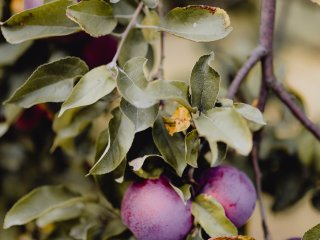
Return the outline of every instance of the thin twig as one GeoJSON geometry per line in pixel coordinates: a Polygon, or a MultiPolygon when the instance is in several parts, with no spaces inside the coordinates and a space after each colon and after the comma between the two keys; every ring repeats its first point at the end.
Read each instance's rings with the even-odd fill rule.
{"type": "Polygon", "coordinates": [[[287,91],[281,83],[274,78],[268,83],[270,87],[277,96],[289,109],[296,118],[319,140],[320,140],[320,128],[315,125],[306,115],[297,105],[294,101],[292,97],[287,91]]]}
{"type": "Polygon", "coordinates": [[[262,46],[259,45],[259,46],[255,48],[252,52],[250,56],[243,66],[241,68],[236,75],[229,88],[228,95],[227,93],[227,98],[233,99],[238,91],[239,88],[242,82],[250,70],[255,66],[258,61],[260,61],[263,56],[267,53],[266,49],[262,46]]]}
{"type": "Polygon", "coordinates": [[[121,51],[123,47],[124,43],[127,38],[130,31],[135,24],[138,17],[141,11],[143,6],[143,2],[140,2],[137,7],[135,11],[132,16],[132,18],[127,26],[125,30],[122,34],[122,36],[116,52],[112,60],[108,65],[111,68],[117,65],[117,62],[121,51]]]}

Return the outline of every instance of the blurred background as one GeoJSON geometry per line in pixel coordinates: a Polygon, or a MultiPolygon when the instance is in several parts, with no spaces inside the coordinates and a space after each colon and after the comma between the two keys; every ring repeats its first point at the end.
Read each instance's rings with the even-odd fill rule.
{"type": "MultiPolygon", "coordinates": [[[[78,127],[79,133],[73,142],[68,139],[59,139],[65,143],[53,150],[51,146],[55,140],[55,130],[51,128],[55,113],[58,109],[56,105],[43,104],[25,110],[9,105],[0,107],[0,226],[6,212],[15,201],[35,187],[46,184],[64,183],[81,192],[97,191],[94,183],[84,176],[88,171],[94,151],[92,147],[96,138],[95,129],[103,127],[104,119],[96,118],[91,125],[91,118],[85,126],[78,127]]],[[[265,117],[268,124],[264,132],[260,155],[260,160],[263,176],[264,201],[267,209],[267,220],[274,240],[282,240],[292,237],[302,237],[303,233],[320,222],[320,145],[293,117],[282,104],[271,93],[265,113],[265,117]]],[[[277,0],[277,10],[274,51],[276,76],[287,88],[312,120],[320,123],[320,7],[308,0],[277,0]]],[[[229,14],[233,31],[226,38],[213,43],[200,44],[170,36],[165,37],[165,79],[189,81],[192,68],[199,57],[212,51],[215,53],[215,66],[221,77],[222,89],[219,96],[224,97],[227,89],[235,74],[250,54],[257,44],[259,35],[260,1],[254,0],[179,1],[164,1],[167,9],[177,6],[183,6],[193,4],[206,4],[221,7],[229,14]]],[[[81,33],[72,36],[53,38],[22,44],[18,47],[12,47],[0,36],[0,102],[4,101],[17,87],[21,85],[38,65],[66,55],[72,55],[80,57],[86,61],[90,68],[111,62],[117,45],[117,38],[109,36],[95,39],[81,33]]],[[[259,63],[247,77],[236,100],[251,103],[257,98],[261,77],[259,63]]],[[[34,231],[35,226],[29,223],[27,226],[5,230],[0,229],[0,239],[18,239],[23,240],[32,239],[28,232],[34,231]]],[[[255,211],[244,231],[258,240],[263,239],[260,216],[257,206],[255,211]]],[[[7,19],[10,15],[23,9],[23,1],[0,0],[1,20],[7,19]]],[[[245,171],[253,178],[250,160],[230,152],[227,160],[245,171]]]]}

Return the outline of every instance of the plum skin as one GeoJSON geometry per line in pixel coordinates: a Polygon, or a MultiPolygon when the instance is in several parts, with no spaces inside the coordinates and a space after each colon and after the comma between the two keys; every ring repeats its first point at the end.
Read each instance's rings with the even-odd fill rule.
{"type": "Polygon", "coordinates": [[[192,227],[193,223],[191,212],[191,203],[189,202],[185,205],[181,199],[168,183],[167,179],[160,177],[162,178],[150,180],[152,179],[132,183],[127,190],[123,198],[121,208],[121,215],[123,223],[130,229],[137,239],[142,240],[183,240],[192,227]]]}
{"type": "Polygon", "coordinates": [[[250,217],[255,207],[257,197],[256,194],[255,188],[251,181],[246,174],[239,170],[233,167],[229,166],[220,166],[211,168],[205,172],[201,178],[200,183],[203,187],[202,188],[201,193],[208,194],[215,198],[223,207],[225,211],[227,217],[232,221],[234,225],[238,228],[244,225],[250,217]]]}

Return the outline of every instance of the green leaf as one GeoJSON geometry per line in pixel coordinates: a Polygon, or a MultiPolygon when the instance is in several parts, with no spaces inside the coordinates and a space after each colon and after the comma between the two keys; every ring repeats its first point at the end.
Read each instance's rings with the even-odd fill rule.
{"type": "Polygon", "coordinates": [[[79,201],[80,195],[73,192],[69,190],[62,186],[44,186],[35,189],[26,195],[16,202],[6,215],[4,221],[4,228],[6,229],[12,226],[17,225],[22,225],[36,219],[54,209],[59,208],[65,206],[71,206],[75,202],[79,201]]]}
{"type": "Polygon", "coordinates": [[[168,13],[162,21],[160,26],[160,30],[165,31],[174,35],[187,39],[198,42],[208,42],[218,40],[223,38],[229,34],[233,30],[230,26],[230,21],[229,17],[226,12],[222,9],[210,6],[199,5],[190,6],[175,8],[168,13]]]}
{"type": "Polygon", "coordinates": [[[159,108],[159,105],[157,104],[148,108],[136,108],[136,107],[132,105],[124,99],[122,99],[120,105],[121,111],[134,123],[135,127],[135,132],[139,132],[144,130],[150,127],[152,127],[157,117],[159,108]]]}
{"type": "Polygon", "coordinates": [[[210,153],[210,157],[205,156],[207,160],[211,167],[212,167],[219,164],[220,163],[225,159],[227,151],[227,146],[225,143],[221,142],[211,141],[209,139],[210,153]]]}
{"type": "Polygon", "coordinates": [[[155,164],[151,164],[160,159],[164,160],[162,156],[154,154],[150,155],[146,155],[142,157],[139,157],[130,161],[129,164],[133,169],[134,173],[140,177],[146,179],[158,179],[164,171],[164,167],[160,167],[155,164]],[[143,166],[148,164],[145,164],[146,160],[148,160],[149,165],[147,166],[147,170],[143,169],[143,166]]]}
{"type": "Polygon", "coordinates": [[[100,115],[104,111],[106,107],[106,103],[102,102],[98,102],[93,105],[84,107],[74,108],[64,114],[59,118],[56,114],[53,121],[53,129],[56,134],[53,145],[51,151],[55,150],[59,146],[63,147],[64,150],[68,152],[72,152],[71,151],[72,146],[70,146],[71,142],[74,142],[74,138],[80,134],[92,121],[94,119],[100,115]]]}
{"type": "Polygon", "coordinates": [[[173,167],[179,176],[181,176],[184,170],[187,165],[185,158],[185,145],[183,137],[178,133],[172,136],[169,135],[167,130],[162,120],[161,116],[159,116],[156,121],[153,127],[153,133],[152,131],[154,142],[166,162],[173,167]]]}
{"type": "Polygon", "coordinates": [[[197,131],[195,130],[193,130],[187,134],[185,138],[185,150],[186,150],[185,154],[186,162],[193,167],[197,168],[198,166],[197,162],[198,158],[198,157],[200,142],[199,136],[197,131]]]}
{"type": "Polygon", "coordinates": [[[74,57],[68,57],[46,64],[42,65],[36,69],[23,85],[15,91],[13,95],[5,103],[14,103],[22,107],[27,108],[39,103],[50,102],[61,102],[65,100],[70,94],[72,90],[73,86],[74,80],[80,77],[88,71],[88,67],[81,59],[74,57]]]}
{"type": "Polygon", "coordinates": [[[220,78],[219,74],[212,68],[211,63],[214,57],[213,52],[209,55],[205,55],[201,57],[195,65],[192,71],[191,76],[190,82],[191,94],[191,102],[193,107],[197,107],[201,111],[205,112],[213,108],[217,98],[219,92],[220,78]]]}
{"type": "Polygon", "coordinates": [[[186,240],[204,240],[201,233],[201,229],[200,227],[196,227],[196,229],[195,227],[187,237],[186,240]]]}
{"type": "Polygon", "coordinates": [[[14,15],[7,20],[1,28],[4,38],[10,43],[20,43],[29,40],[42,38],[54,36],[58,36],[67,35],[76,32],[80,30],[79,26],[68,18],[67,19],[66,12],[67,7],[75,2],[72,0],[56,0],[33,9],[27,10],[20,13],[14,15]]]}
{"type": "Polygon", "coordinates": [[[315,226],[306,232],[303,236],[302,240],[319,240],[320,238],[320,224],[319,224],[315,226]]]}
{"type": "Polygon", "coordinates": [[[89,105],[94,103],[103,97],[112,92],[112,91],[116,86],[115,76],[114,75],[115,73],[110,69],[104,65],[93,69],[84,75],[72,90],[71,94],[63,104],[60,111],[59,116],[61,116],[66,110],[77,107],[89,105]]]}
{"type": "Polygon", "coordinates": [[[158,6],[159,2],[159,0],[142,0],[146,6],[148,6],[150,8],[156,8],[158,6]]]}
{"type": "Polygon", "coordinates": [[[264,121],[262,113],[256,108],[248,104],[240,103],[235,103],[234,106],[237,112],[241,114],[241,116],[248,120],[250,122],[256,125],[255,130],[259,130],[262,126],[266,125],[265,121],[264,121]]]}
{"type": "Polygon", "coordinates": [[[140,29],[132,29],[129,33],[125,41],[122,49],[119,56],[119,61],[120,65],[124,65],[126,62],[132,58],[137,57],[144,57],[147,55],[148,49],[148,44],[144,38],[142,33],[140,29]]]}
{"type": "Polygon", "coordinates": [[[23,43],[14,45],[6,43],[4,43],[0,44],[0,50],[1,54],[0,57],[0,66],[6,66],[14,64],[25,52],[29,49],[33,42],[31,41],[30,41],[23,43]]]}
{"type": "Polygon", "coordinates": [[[49,224],[57,222],[64,221],[77,218],[82,214],[84,205],[81,203],[73,203],[73,205],[71,206],[66,206],[59,208],[54,209],[46,213],[39,217],[36,221],[36,223],[38,227],[43,227],[49,224]]]}
{"type": "Polygon", "coordinates": [[[209,142],[223,142],[232,147],[242,155],[248,155],[252,148],[252,136],[248,126],[244,119],[241,116],[233,107],[223,107],[219,108],[210,109],[206,114],[202,114],[198,117],[194,118],[194,122],[198,131],[200,135],[206,137],[209,142]]]}
{"type": "Polygon", "coordinates": [[[147,108],[153,106],[161,100],[173,100],[178,102],[189,110],[194,112],[194,110],[190,105],[188,101],[188,91],[189,89],[187,84],[183,82],[175,81],[169,81],[159,80],[151,82],[148,82],[145,76],[145,66],[147,59],[138,57],[130,60],[124,65],[123,70],[119,68],[119,75],[118,73],[117,83],[118,89],[123,97],[131,104],[138,108],[147,108]]]}
{"type": "Polygon", "coordinates": [[[117,22],[113,15],[112,7],[104,1],[100,0],[92,0],[88,1],[82,1],[77,4],[68,7],[67,12],[67,16],[72,20],[79,24],[82,29],[89,34],[94,37],[103,36],[109,34],[113,31],[117,24],[117,22]]]}
{"type": "Polygon", "coordinates": [[[3,109],[5,120],[4,122],[0,122],[0,137],[2,137],[7,131],[11,125],[12,124],[14,123],[21,113],[22,112],[22,108],[13,104],[8,104],[4,106],[3,105],[3,109]]]}
{"type": "Polygon", "coordinates": [[[237,229],[232,223],[226,216],[223,208],[219,202],[209,195],[205,194],[201,194],[197,196],[194,202],[192,202],[191,210],[196,222],[200,224],[200,225],[206,232],[210,237],[233,236],[237,235],[237,229]]]}
{"type": "MultiPolygon", "coordinates": [[[[144,26],[156,26],[160,24],[160,18],[157,13],[156,11],[151,11],[147,13],[146,14],[144,18],[141,23],[144,26]]],[[[152,43],[160,38],[160,34],[157,30],[153,29],[151,29],[143,28],[142,31],[144,37],[147,42],[152,43]]]]}
{"type": "Polygon", "coordinates": [[[90,170],[89,174],[105,174],[110,172],[116,169],[121,163],[124,159],[132,144],[134,138],[135,132],[135,126],[128,117],[124,113],[123,115],[118,107],[113,113],[114,117],[110,122],[108,128],[110,141],[108,143],[103,153],[95,164],[90,170]]]}
{"type": "Polygon", "coordinates": [[[185,205],[187,204],[188,200],[190,200],[191,196],[191,185],[189,184],[185,184],[180,187],[178,187],[174,186],[171,182],[170,184],[171,186],[179,196],[185,205]]]}

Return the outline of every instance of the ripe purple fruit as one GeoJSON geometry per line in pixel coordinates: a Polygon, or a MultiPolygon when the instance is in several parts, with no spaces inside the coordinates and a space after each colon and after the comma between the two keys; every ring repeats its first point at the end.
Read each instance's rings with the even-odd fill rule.
{"type": "Polygon", "coordinates": [[[256,199],[256,192],[254,187],[251,181],[244,173],[237,169],[233,167],[229,166],[220,166],[209,169],[207,172],[206,171],[200,181],[203,187],[201,193],[209,194],[217,200],[223,207],[226,213],[226,215],[233,223],[238,228],[245,224],[251,215],[255,207],[256,199]]]}
{"type": "Polygon", "coordinates": [[[175,191],[174,191],[165,178],[161,178],[154,180],[145,180],[140,182],[136,182],[131,185],[126,192],[123,199],[121,209],[121,216],[124,223],[132,232],[138,240],[183,240],[191,229],[193,222],[190,207],[190,201],[186,206],[183,202],[175,191]]]}

